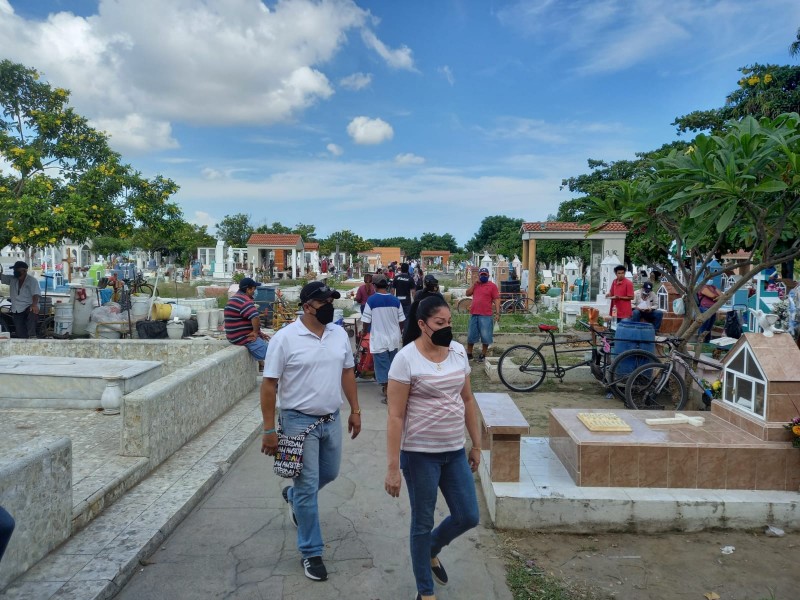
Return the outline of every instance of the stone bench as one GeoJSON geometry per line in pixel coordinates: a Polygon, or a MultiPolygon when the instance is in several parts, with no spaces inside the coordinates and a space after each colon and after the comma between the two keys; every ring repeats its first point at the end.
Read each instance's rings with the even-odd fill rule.
{"type": "Polygon", "coordinates": [[[525,418],[507,393],[474,393],[481,419],[482,439],[482,449],[489,452],[489,474],[492,482],[518,482],[520,470],[520,437],[529,433],[529,425],[525,418]]]}

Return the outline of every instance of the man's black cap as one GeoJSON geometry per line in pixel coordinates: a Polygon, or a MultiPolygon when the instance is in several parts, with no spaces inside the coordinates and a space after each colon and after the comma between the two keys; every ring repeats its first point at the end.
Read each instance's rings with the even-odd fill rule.
{"type": "Polygon", "coordinates": [[[303,304],[313,300],[325,300],[331,297],[338,300],[342,295],[337,291],[327,286],[326,282],[318,281],[314,281],[305,285],[300,292],[300,300],[303,304]]]}
{"type": "Polygon", "coordinates": [[[13,265],[13,269],[27,269],[29,268],[28,264],[23,261],[18,261],[13,265]]]}
{"type": "Polygon", "coordinates": [[[435,276],[431,274],[429,274],[424,276],[423,283],[426,285],[435,285],[439,283],[435,276]]]}
{"type": "Polygon", "coordinates": [[[260,286],[257,282],[251,278],[246,277],[239,281],[239,291],[243,291],[247,289],[260,286]]]}

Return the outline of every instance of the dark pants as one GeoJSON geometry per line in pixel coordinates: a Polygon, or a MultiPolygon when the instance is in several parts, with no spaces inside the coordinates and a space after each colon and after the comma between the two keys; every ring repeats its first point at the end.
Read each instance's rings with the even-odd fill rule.
{"type": "Polygon", "coordinates": [[[29,308],[20,313],[12,313],[12,317],[16,333],[17,338],[36,338],[36,322],[37,316],[29,308]]]}
{"type": "Polygon", "coordinates": [[[0,559],[1,561],[8,544],[15,526],[15,521],[7,511],[0,505],[0,559]]]}
{"type": "Polygon", "coordinates": [[[632,313],[631,320],[635,322],[648,322],[652,324],[656,333],[657,333],[660,328],[663,318],[664,313],[658,310],[648,311],[642,311],[638,309],[634,309],[632,313]]]}

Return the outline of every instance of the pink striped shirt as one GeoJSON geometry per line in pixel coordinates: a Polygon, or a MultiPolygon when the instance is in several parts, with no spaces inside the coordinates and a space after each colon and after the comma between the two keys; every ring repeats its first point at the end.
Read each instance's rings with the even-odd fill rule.
{"type": "Polygon", "coordinates": [[[406,451],[436,453],[463,449],[465,441],[465,412],[463,400],[460,395],[471,370],[464,347],[459,342],[451,342],[447,358],[441,363],[435,363],[425,358],[413,343],[407,345],[400,350],[393,360],[389,373],[389,378],[410,385],[401,445],[401,449],[406,451]]]}

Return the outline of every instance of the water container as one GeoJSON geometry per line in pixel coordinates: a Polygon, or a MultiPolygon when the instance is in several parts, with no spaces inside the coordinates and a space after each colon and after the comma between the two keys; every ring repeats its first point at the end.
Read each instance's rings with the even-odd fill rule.
{"type": "MultiPolygon", "coordinates": [[[[199,330],[206,330],[210,329],[210,319],[212,311],[205,309],[201,309],[197,311],[197,318],[198,326],[199,330]]],[[[214,312],[214,316],[215,324],[216,326],[216,312],[214,312]]]]}
{"type": "Polygon", "coordinates": [[[170,307],[171,307],[170,318],[173,319],[187,319],[191,318],[192,312],[191,307],[187,305],[177,304],[171,304],[170,307]]]}
{"type": "MultiPolygon", "coordinates": [[[[612,359],[628,350],[639,349],[655,353],[655,332],[653,327],[650,323],[642,322],[635,322],[624,319],[618,322],[612,350],[612,359]]],[[[622,375],[628,374],[649,360],[632,357],[624,360],[617,368],[617,374],[622,375]]]]}
{"type": "Polygon", "coordinates": [[[184,323],[178,320],[174,320],[167,323],[166,329],[169,339],[182,339],[184,332],[184,323]]]}
{"type": "Polygon", "coordinates": [[[55,311],[54,326],[54,332],[53,330],[54,336],[67,337],[72,333],[73,323],[73,305],[70,303],[56,303],[54,306],[55,311]]]}
{"type": "Polygon", "coordinates": [[[113,289],[109,288],[104,288],[99,290],[100,298],[101,305],[104,305],[111,301],[113,294],[113,289]]]}
{"type": "Polygon", "coordinates": [[[85,335],[89,333],[88,328],[92,311],[97,305],[95,288],[75,287],[72,290],[73,322],[72,331],[72,335],[85,335]],[[79,294],[84,294],[87,296],[82,301],[78,299],[79,294]]]}
{"type": "Polygon", "coordinates": [[[133,318],[141,318],[147,315],[150,301],[150,295],[131,295],[131,313],[133,318]]]}
{"type": "Polygon", "coordinates": [[[256,288],[254,299],[257,302],[269,302],[271,303],[275,301],[276,291],[279,287],[278,284],[262,284],[256,288]]]}

